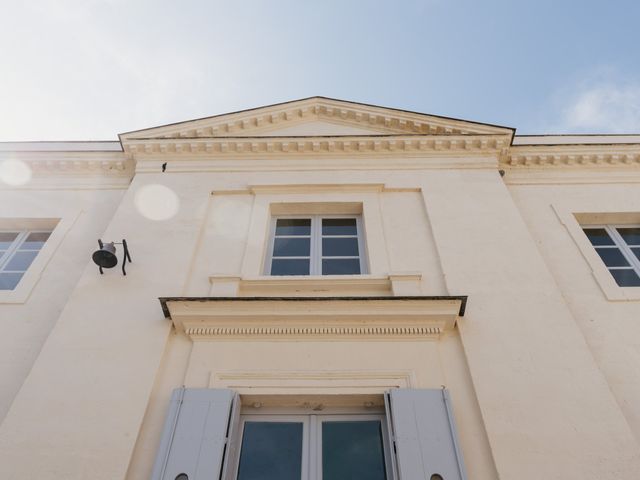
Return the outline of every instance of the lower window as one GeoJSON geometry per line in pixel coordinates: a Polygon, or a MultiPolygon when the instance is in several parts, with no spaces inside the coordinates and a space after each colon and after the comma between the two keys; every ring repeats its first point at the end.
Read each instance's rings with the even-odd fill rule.
{"type": "Polygon", "coordinates": [[[241,445],[238,468],[237,480],[335,480],[339,479],[360,480],[385,480],[391,478],[386,426],[383,415],[246,415],[241,417],[241,445]]]}

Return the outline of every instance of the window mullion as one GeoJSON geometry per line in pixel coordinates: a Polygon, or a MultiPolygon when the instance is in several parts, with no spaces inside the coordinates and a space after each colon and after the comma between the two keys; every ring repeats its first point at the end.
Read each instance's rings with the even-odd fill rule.
{"type": "Polygon", "coordinates": [[[321,473],[320,444],[318,440],[320,434],[319,423],[316,415],[309,415],[309,430],[308,453],[309,462],[308,475],[308,480],[321,480],[320,471],[321,473]]]}

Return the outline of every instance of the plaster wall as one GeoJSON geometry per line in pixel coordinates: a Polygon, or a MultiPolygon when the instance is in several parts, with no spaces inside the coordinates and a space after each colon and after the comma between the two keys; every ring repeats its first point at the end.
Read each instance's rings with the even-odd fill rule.
{"type": "Polygon", "coordinates": [[[468,293],[470,300],[467,312],[458,324],[471,375],[500,478],[526,479],[551,478],[599,479],[603,478],[634,479],[640,469],[640,452],[636,441],[564,297],[502,180],[496,171],[459,170],[430,172],[422,178],[423,192],[448,290],[468,293]]]}
{"type": "Polygon", "coordinates": [[[219,385],[214,372],[263,368],[281,370],[291,364],[306,372],[327,369],[379,370],[390,367],[410,371],[416,386],[448,385],[452,389],[455,413],[462,432],[464,453],[476,478],[529,479],[539,478],[594,479],[608,478],[633,479],[640,468],[637,443],[547,265],[501,178],[493,169],[390,170],[326,171],[138,173],[100,238],[128,238],[134,261],[126,278],[114,270],[100,277],[88,256],[79,281],[0,428],[0,474],[3,478],[80,479],[146,478],[154,456],[170,390],[184,383],[193,386],[219,385]],[[424,342],[197,343],[175,338],[158,305],[157,296],[209,295],[211,274],[260,275],[267,235],[268,206],[274,201],[295,203],[306,199],[315,202],[362,203],[372,276],[408,270],[420,272],[419,292],[424,295],[470,295],[466,316],[459,320],[459,334],[424,342]],[[177,214],[167,221],[153,221],[138,214],[134,200],[143,185],[162,184],[174,192],[181,202],[177,214]],[[334,184],[385,185],[387,190],[367,186],[359,191],[247,192],[252,185],[329,185],[334,184]],[[232,195],[210,194],[236,190],[232,195]]]}
{"type": "Polygon", "coordinates": [[[456,420],[466,465],[476,479],[496,479],[497,475],[466,365],[464,353],[457,332],[451,332],[438,339],[415,341],[319,341],[198,341],[189,349],[179,335],[174,336],[165,356],[172,362],[164,362],[162,372],[158,378],[127,476],[128,480],[149,478],[157,449],[169,397],[176,385],[198,388],[232,388],[239,392],[244,405],[251,406],[256,400],[266,407],[280,405],[283,400],[300,403],[310,398],[328,407],[345,405],[367,410],[363,407],[364,399],[380,405],[383,391],[392,387],[439,388],[444,385],[451,391],[456,420]],[[341,403],[346,398],[351,398],[348,404],[341,403]]]}
{"type": "Polygon", "coordinates": [[[43,191],[23,190],[0,190],[0,220],[20,219],[28,223],[29,219],[48,218],[56,225],[52,239],[56,245],[46,245],[32,266],[37,270],[33,285],[26,286],[25,298],[16,299],[13,295],[5,295],[5,299],[0,299],[0,321],[3,331],[0,340],[0,424],[4,417],[79,279],[92,253],[97,247],[97,242],[123,197],[125,189],[80,190],[71,189],[43,191]],[[43,265],[36,265],[43,255],[47,257],[43,265]]]}
{"type": "Polygon", "coordinates": [[[127,238],[133,261],[125,278],[117,268],[99,275],[88,254],[83,255],[84,268],[74,289],[0,428],[0,476],[4,478],[75,479],[105,479],[124,478],[170,331],[170,324],[163,317],[156,297],[182,291],[208,198],[208,184],[193,185],[193,178],[178,176],[143,175],[135,177],[110,221],[97,233],[100,238],[127,238]],[[142,185],[166,182],[180,196],[181,208],[170,223],[154,221],[140,215],[135,206],[135,196],[142,185]]]}
{"type": "MultiPolygon", "coordinates": [[[[509,187],[511,194],[536,242],[536,246],[545,260],[597,363],[636,437],[640,441],[640,335],[640,300],[610,300],[602,289],[597,277],[602,273],[607,278],[610,273],[594,271],[576,242],[583,235],[579,230],[575,239],[571,232],[571,228],[578,228],[576,220],[571,221],[574,213],[602,213],[603,217],[620,212],[640,212],[640,201],[637,184],[585,184],[574,185],[513,185],[509,187]],[[563,214],[569,214],[566,221],[563,214]]],[[[588,244],[586,253],[593,249],[588,244]]],[[[640,216],[635,223],[640,223],[640,216]]]]}

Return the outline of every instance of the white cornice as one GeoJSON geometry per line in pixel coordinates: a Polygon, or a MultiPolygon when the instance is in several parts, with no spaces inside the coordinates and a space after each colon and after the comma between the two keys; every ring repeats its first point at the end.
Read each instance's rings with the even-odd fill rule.
{"type": "Polygon", "coordinates": [[[0,162],[7,160],[17,160],[24,163],[31,171],[31,179],[26,185],[18,186],[0,185],[1,189],[57,189],[74,188],[78,189],[125,188],[129,183],[134,174],[134,161],[128,158],[121,152],[105,152],[19,151],[15,152],[0,152],[0,162]]]}
{"type": "Polygon", "coordinates": [[[185,298],[161,299],[166,315],[170,316],[178,330],[183,331],[193,339],[257,339],[296,338],[314,340],[318,339],[363,338],[380,339],[433,337],[453,327],[464,303],[462,297],[437,298],[419,297],[358,298],[326,299],[298,297],[294,299],[272,298],[227,298],[193,299],[185,298]]]}
{"type": "Polygon", "coordinates": [[[508,150],[508,154],[502,157],[501,163],[509,167],[522,168],[533,167],[537,168],[546,167],[574,167],[587,166],[591,167],[636,166],[640,165],[640,145],[634,144],[629,145],[619,144],[608,144],[606,145],[561,145],[513,146],[508,150]]]}
{"type": "Polygon", "coordinates": [[[376,152],[381,153],[387,152],[472,151],[501,150],[509,145],[509,137],[493,135],[348,135],[339,136],[246,137],[164,138],[131,139],[123,141],[124,151],[130,154],[152,154],[156,153],[187,154],[245,155],[250,154],[266,155],[271,154],[283,155],[292,154],[326,154],[347,153],[352,154],[376,152]]]}
{"type": "Polygon", "coordinates": [[[313,97],[305,99],[173,124],[148,129],[125,133],[120,136],[124,143],[133,138],[148,137],[178,138],[183,137],[212,137],[246,135],[254,135],[259,132],[267,132],[275,127],[287,126],[297,122],[321,119],[368,128],[390,133],[452,135],[470,133],[512,135],[513,129],[468,121],[345,101],[321,97],[313,97]]]}
{"type": "Polygon", "coordinates": [[[138,172],[157,172],[162,164],[168,161],[167,172],[284,170],[389,169],[454,168],[497,168],[498,156],[503,155],[510,137],[485,135],[461,136],[426,136],[422,135],[400,136],[377,136],[301,137],[273,137],[186,139],[142,139],[130,140],[125,143],[125,153],[136,161],[138,172]]]}

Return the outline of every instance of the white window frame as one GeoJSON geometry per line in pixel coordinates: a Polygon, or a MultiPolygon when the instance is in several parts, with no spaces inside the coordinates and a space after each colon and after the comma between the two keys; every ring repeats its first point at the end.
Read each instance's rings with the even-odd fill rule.
{"type": "MultiPolygon", "coordinates": [[[[640,277],[640,261],[631,250],[629,246],[616,229],[621,228],[640,228],[640,225],[624,224],[582,224],[581,227],[586,237],[585,229],[604,229],[607,233],[614,243],[614,245],[606,246],[607,245],[597,246],[592,245],[593,249],[597,252],[596,248],[608,248],[610,249],[617,248],[623,256],[629,263],[635,273],[640,277]]],[[[628,270],[630,267],[610,267],[606,265],[602,259],[599,259],[611,275],[609,270],[628,270]]],[[[623,288],[640,288],[639,286],[620,286],[623,288]]],[[[617,284],[615,278],[611,274],[613,281],[617,284]]]]}
{"type": "Polygon", "coordinates": [[[29,265],[26,270],[22,271],[5,270],[6,267],[20,249],[29,235],[33,233],[48,233],[50,238],[52,230],[35,229],[31,230],[5,229],[1,229],[0,233],[17,233],[16,237],[8,248],[0,258],[0,273],[20,273],[21,275],[16,286],[12,289],[0,289],[0,291],[9,292],[16,290],[27,272],[40,253],[44,248],[49,239],[45,243],[39,250],[25,250],[28,251],[37,251],[33,261],[29,265]]]}
{"type": "Polygon", "coordinates": [[[239,448],[233,478],[234,480],[238,478],[245,422],[287,422],[303,424],[303,437],[301,471],[301,480],[322,480],[322,421],[368,421],[375,420],[380,421],[386,474],[387,480],[393,480],[393,476],[390,439],[386,418],[384,414],[368,413],[333,413],[329,411],[320,413],[308,413],[276,414],[267,412],[261,413],[241,414],[240,418],[239,439],[239,448]]]}
{"type": "MultiPolygon", "coordinates": [[[[322,273],[322,219],[356,219],[356,230],[359,254],[359,259],[360,273],[355,275],[364,275],[368,273],[364,237],[364,232],[361,215],[346,214],[344,215],[282,215],[272,216],[271,221],[270,230],[265,262],[264,274],[271,277],[271,271],[273,256],[273,251],[275,240],[276,224],[279,219],[311,219],[310,246],[310,268],[309,275],[304,275],[304,277],[313,276],[323,276],[322,273]]],[[[330,238],[351,238],[352,234],[348,236],[324,236],[330,238]]],[[[326,257],[333,259],[351,259],[357,257],[326,257]]],[[[305,259],[308,257],[286,257],[289,259],[305,259]]],[[[307,238],[309,237],[297,235],[290,238],[307,238]]]]}

